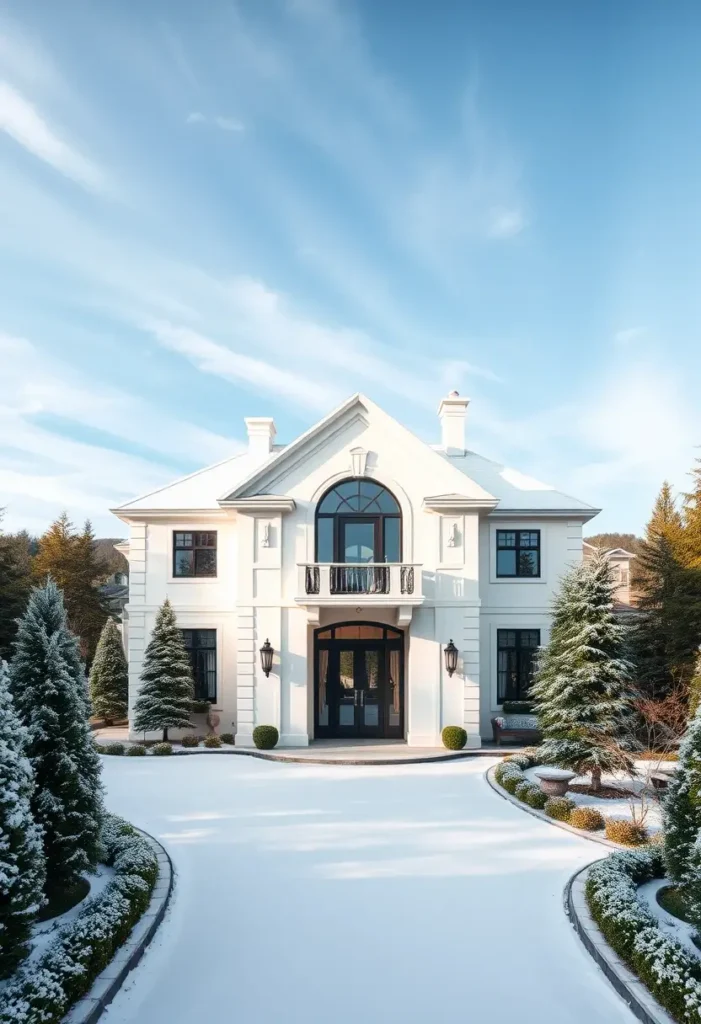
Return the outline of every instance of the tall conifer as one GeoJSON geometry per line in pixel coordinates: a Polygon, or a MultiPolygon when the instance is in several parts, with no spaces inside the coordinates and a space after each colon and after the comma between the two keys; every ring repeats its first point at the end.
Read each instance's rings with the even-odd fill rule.
{"type": "Polygon", "coordinates": [[[42,904],[42,892],[45,880],[45,864],[41,830],[34,820],[30,803],[34,790],[34,777],[30,763],[23,750],[27,737],[14,708],[9,688],[9,675],[6,663],[0,660],[0,979],[8,977],[28,954],[32,924],[42,904]]]}
{"type": "Polygon", "coordinates": [[[128,704],[128,668],[120,632],[114,619],[109,618],[103,628],[90,671],[90,693],[93,715],[105,720],[106,724],[126,716],[128,704]]]}
{"type": "Polygon", "coordinates": [[[627,628],[615,620],[613,609],[615,585],[610,564],[602,554],[573,567],[563,579],[555,600],[550,641],[539,655],[535,679],[529,695],[535,704],[539,727],[543,735],[542,752],[546,761],[583,773],[591,773],[593,792],[601,787],[601,772],[630,767],[630,758],[622,751],[620,742],[630,721],[630,665],[625,656],[627,628]]]}
{"type": "Polygon", "coordinates": [[[103,812],[99,754],[94,749],[88,718],[87,685],[75,638],[68,629],[62,595],[55,583],[49,579],[46,585],[32,590],[27,610],[20,622],[15,653],[10,667],[11,689],[18,715],[27,732],[26,752],[35,775],[35,789],[31,802],[34,819],[43,827],[47,874],[46,887],[49,892],[69,887],[96,864],[99,848],[98,841],[103,812]]]}
{"type": "Polygon", "coordinates": [[[153,630],[145,652],[141,678],[141,687],[135,703],[133,729],[138,732],[162,731],[163,741],[168,740],[168,728],[192,728],[190,717],[194,693],[193,679],[191,665],[171,603],[167,599],[158,612],[153,630]]]}

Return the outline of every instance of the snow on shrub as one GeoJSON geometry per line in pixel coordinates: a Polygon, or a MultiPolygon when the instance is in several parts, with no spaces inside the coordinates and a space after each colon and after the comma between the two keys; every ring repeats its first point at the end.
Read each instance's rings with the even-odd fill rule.
{"type": "Polygon", "coordinates": [[[652,849],[641,851],[628,851],[614,854],[590,868],[586,886],[586,896],[591,913],[605,937],[618,955],[635,970],[656,998],[678,1021],[699,1024],[701,1020],[701,960],[677,942],[661,932],[652,913],[639,897],[638,886],[654,878],[663,877],[665,872],[661,849],[652,849]]]}
{"type": "Polygon", "coordinates": [[[158,742],[151,749],[152,755],[159,756],[170,756],[173,752],[172,745],[168,742],[158,742]]]}
{"type": "Polygon", "coordinates": [[[548,797],[538,786],[532,785],[527,793],[525,797],[525,802],[532,808],[540,810],[544,810],[548,797]]]}
{"type": "Polygon", "coordinates": [[[588,831],[597,831],[604,828],[604,818],[600,811],[592,807],[575,807],[570,814],[569,823],[574,827],[588,831]]]}
{"type": "Polygon", "coordinates": [[[0,999],[0,1024],[58,1024],[73,1004],[88,992],[94,980],[110,962],[148,906],[158,874],[158,860],[152,846],[125,821],[113,815],[106,814],[100,836],[103,861],[114,868],[115,877],[99,895],[89,899],[75,920],[57,932],[55,941],[36,961],[21,969],[4,990],[0,999]]]}
{"type": "Polygon", "coordinates": [[[572,800],[566,797],[549,797],[544,806],[544,810],[547,816],[559,821],[568,822],[571,814],[576,805],[572,800]]]}
{"type": "Polygon", "coordinates": [[[222,741],[220,737],[216,735],[209,735],[205,737],[203,742],[205,747],[211,749],[217,749],[222,747],[222,741]]]}
{"type": "Polygon", "coordinates": [[[125,756],[145,756],[146,752],[145,748],[139,745],[135,745],[127,748],[125,752],[125,756]]]}
{"type": "Polygon", "coordinates": [[[629,846],[639,846],[645,844],[647,837],[647,832],[644,826],[624,818],[608,817],[605,820],[605,833],[607,838],[612,841],[629,846]]]}
{"type": "Polygon", "coordinates": [[[193,734],[189,734],[182,737],[181,742],[181,746],[184,748],[194,748],[198,747],[202,737],[193,734]]]}

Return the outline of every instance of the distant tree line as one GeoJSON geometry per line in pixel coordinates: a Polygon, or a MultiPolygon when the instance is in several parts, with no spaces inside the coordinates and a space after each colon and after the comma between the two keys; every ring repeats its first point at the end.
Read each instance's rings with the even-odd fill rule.
{"type": "Polygon", "coordinates": [[[79,638],[80,652],[88,664],[92,661],[102,629],[108,617],[108,612],[104,607],[99,587],[116,571],[126,571],[126,561],[112,546],[112,540],[96,540],[90,522],[86,521],[81,531],[77,530],[64,511],[41,537],[35,538],[24,530],[13,534],[0,533],[0,658],[10,660],[17,631],[17,620],[25,611],[32,587],[44,584],[49,576],[63,592],[70,630],[79,638]]]}

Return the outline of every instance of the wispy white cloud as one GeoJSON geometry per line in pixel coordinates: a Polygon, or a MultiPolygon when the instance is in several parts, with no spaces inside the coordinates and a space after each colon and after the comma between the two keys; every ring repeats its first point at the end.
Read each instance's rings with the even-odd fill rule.
{"type": "Polygon", "coordinates": [[[524,211],[518,208],[495,207],[489,212],[486,229],[488,237],[496,239],[508,239],[520,233],[526,226],[526,219],[524,211]]]}
{"type": "Polygon", "coordinates": [[[647,334],[647,328],[640,326],[634,326],[632,327],[624,328],[616,331],[613,336],[614,343],[621,345],[628,345],[639,340],[647,334]]]}
{"type": "Polygon", "coordinates": [[[280,369],[270,363],[241,354],[191,329],[162,322],[157,322],[145,325],[161,345],[188,358],[200,371],[235,382],[253,386],[257,390],[273,393],[318,410],[325,410],[337,401],[337,397],[329,393],[328,387],[316,383],[299,374],[280,369]]]}
{"type": "Polygon", "coordinates": [[[199,111],[194,111],[189,113],[186,119],[186,123],[212,125],[229,132],[243,132],[246,126],[239,120],[229,117],[218,115],[206,115],[199,111]]]}
{"type": "Polygon", "coordinates": [[[32,103],[8,83],[0,80],[0,128],[33,155],[46,163],[65,176],[91,191],[102,192],[106,190],[107,180],[99,167],[67,142],[49,125],[32,103]]]}

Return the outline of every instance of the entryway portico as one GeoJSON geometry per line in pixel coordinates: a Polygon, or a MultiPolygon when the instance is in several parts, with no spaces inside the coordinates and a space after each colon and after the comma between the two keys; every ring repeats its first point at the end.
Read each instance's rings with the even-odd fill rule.
{"type": "Polygon", "coordinates": [[[380,622],[353,621],[320,628],[314,631],[314,739],[403,739],[405,715],[404,700],[404,635],[402,631],[380,622]]]}

